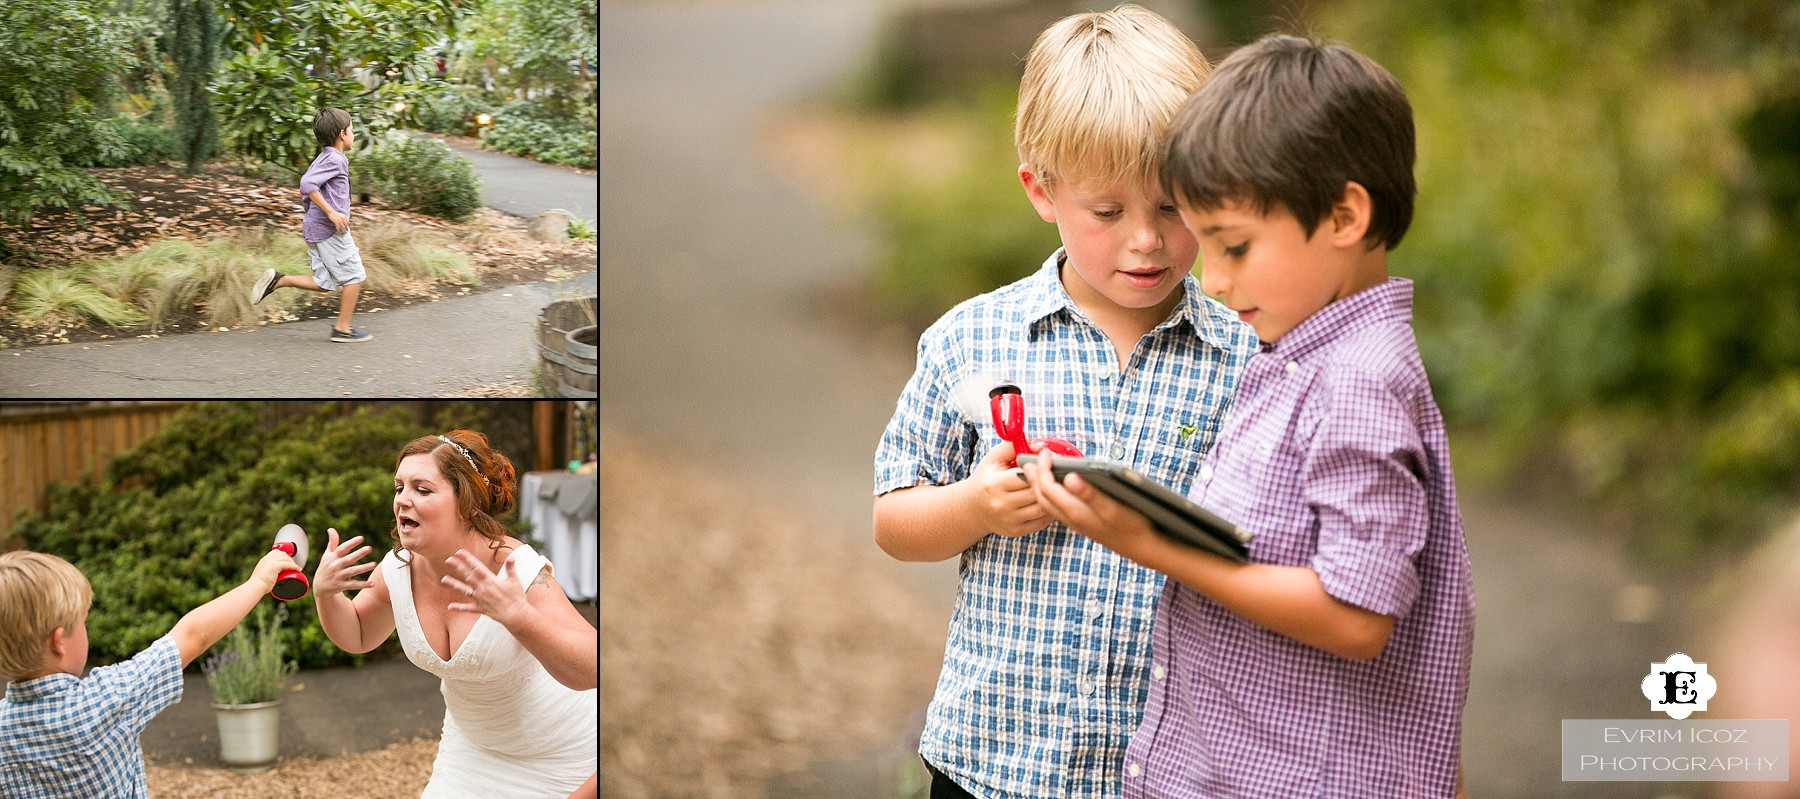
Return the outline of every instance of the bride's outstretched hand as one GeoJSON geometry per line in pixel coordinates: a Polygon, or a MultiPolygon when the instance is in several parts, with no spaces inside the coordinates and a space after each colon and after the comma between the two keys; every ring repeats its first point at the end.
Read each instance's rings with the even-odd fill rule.
{"type": "Polygon", "coordinates": [[[365,539],[360,535],[339,544],[338,533],[334,528],[328,528],[328,539],[326,549],[320,554],[319,563],[312,580],[312,590],[318,600],[352,589],[364,589],[370,587],[371,581],[365,576],[379,566],[378,562],[360,563],[356,562],[373,551],[370,546],[356,547],[365,539]]]}
{"type": "Polygon", "coordinates": [[[473,555],[459,548],[445,563],[447,573],[442,579],[443,583],[468,597],[467,601],[452,603],[447,606],[450,611],[478,612],[488,616],[505,625],[509,625],[515,615],[529,607],[525,594],[514,573],[513,561],[507,560],[503,566],[501,575],[494,574],[473,555]]]}

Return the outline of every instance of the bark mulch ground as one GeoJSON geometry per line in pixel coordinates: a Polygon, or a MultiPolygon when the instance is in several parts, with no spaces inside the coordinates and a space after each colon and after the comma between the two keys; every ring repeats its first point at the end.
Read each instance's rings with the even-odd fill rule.
{"type": "Polygon", "coordinates": [[[246,776],[224,769],[189,769],[153,766],[147,768],[148,786],[151,796],[190,799],[394,799],[419,796],[429,778],[438,747],[438,740],[417,740],[393,745],[383,749],[334,758],[283,759],[270,771],[246,776]]]}
{"type": "Polygon", "coordinates": [[[752,495],[610,428],[602,432],[600,524],[600,794],[617,798],[764,797],[771,779],[818,759],[858,752],[907,729],[931,693],[941,663],[944,622],[871,546],[842,530],[828,528],[780,506],[779,499],[752,495]]]}
{"type": "MultiPolygon", "coordinates": [[[[31,268],[65,266],[79,261],[125,255],[167,238],[206,241],[254,228],[273,227],[282,235],[300,236],[298,189],[266,179],[245,177],[237,165],[216,162],[196,176],[183,175],[173,163],[89,171],[132,203],[128,208],[45,209],[25,227],[0,222],[0,235],[14,251],[10,261],[0,261],[0,283],[31,268]]],[[[386,220],[403,221],[444,246],[470,256],[481,280],[479,288],[444,286],[422,295],[365,289],[358,303],[358,313],[389,309],[494,288],[579,274],[598,268],[595,241],[539,242],[526,235],[526,220],[484,208],[462,225],[392,207],[375,198],[352,207],[352,229],[386,220]]],[[[86,325],[71,328],[27,326],[0,316],[0,347],[153,335],[148,327],[119,329],[86,325]]],[[[296,312],[298,320],[335,316],[338,294],[318,294],[296,312]]],[[[202,327],[197,311],[175,319],[166,332],[196,331],[202,327]]]]}

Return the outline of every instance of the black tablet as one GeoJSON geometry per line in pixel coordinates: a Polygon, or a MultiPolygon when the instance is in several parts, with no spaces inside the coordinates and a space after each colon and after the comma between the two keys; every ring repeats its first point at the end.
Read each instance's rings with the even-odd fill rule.
{"type": "MultiPolygon", "coordinates": [[[[1145,516],[1159,532],[1177,541],[1240,562],[1246,561],[1252,534],[1208,511],[1167,487],[1118,463],[1081,458],[1055,457],[1052,464],[1052,472],[1060,482],[1068,473],[1077,473],[1101,491],[1145,516]]],[[[1017,458],[1021,465],[1035,462],[1036,456],[1024,455],[1017,458]]]]}

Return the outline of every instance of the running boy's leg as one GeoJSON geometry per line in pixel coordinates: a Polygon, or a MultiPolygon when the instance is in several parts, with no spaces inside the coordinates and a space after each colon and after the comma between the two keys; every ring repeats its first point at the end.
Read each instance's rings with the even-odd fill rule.
{"type": "Polygon", "coordinates": [[[337,331],[348,332],[352,330],[349,323],[357,302],[360,292],[361,282],[345,284],[342,288],[342,294],[340,300],[340,309],[334,327],[337,331]]]}
{"type": "Polygon", "coordinates": [[[326,291],[311,275],[283,275],[271,268],[265,270],[256,282],[251,292],[251,304],[259,304],[276,288],[293,287],[322,292],[326,291]]]}

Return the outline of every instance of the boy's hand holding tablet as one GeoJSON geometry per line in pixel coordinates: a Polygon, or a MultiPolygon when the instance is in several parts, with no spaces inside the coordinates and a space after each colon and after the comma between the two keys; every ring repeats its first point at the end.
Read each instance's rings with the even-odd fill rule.
{"type": "Polygon", "coordinates": [[[1105,461],[1064,457],[1040,457],[1025,455],[1018,459],[1037,495],[1037,502],[1067,519],[1072,529],[1132,559],[1147,536],[1160,536],[1240,563],[1246,561],[1251,534],[1149,478],[1122,465],[1105,461]]]}

